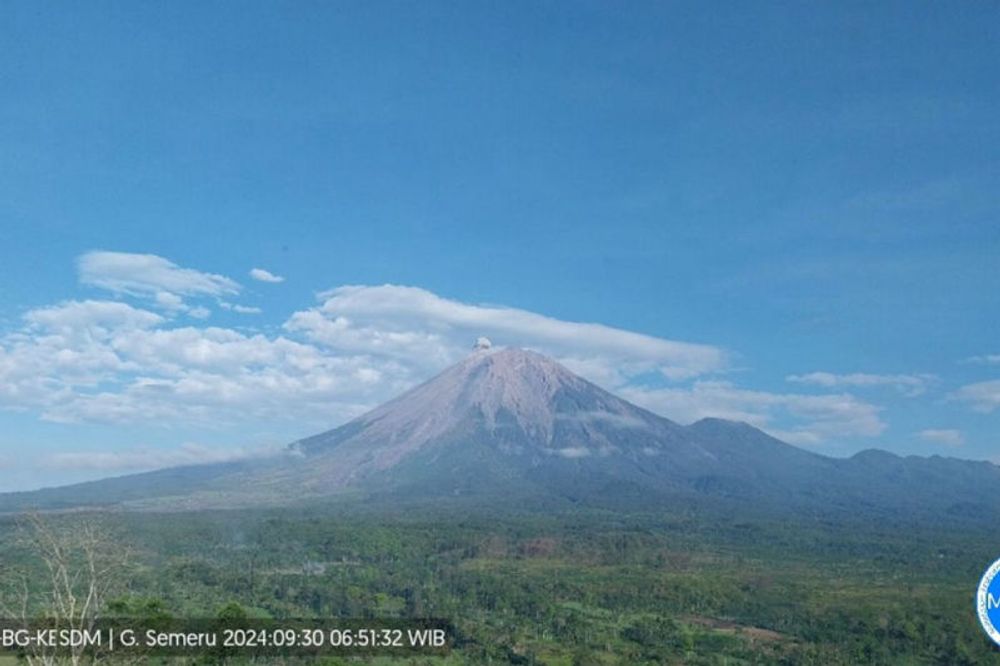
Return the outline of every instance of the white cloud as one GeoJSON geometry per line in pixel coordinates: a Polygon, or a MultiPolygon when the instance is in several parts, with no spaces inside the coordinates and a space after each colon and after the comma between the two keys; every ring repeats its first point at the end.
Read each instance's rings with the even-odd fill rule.
{"type": "Polygon", "coordinates": [[[27,312],[23,328],[0,338],[0,408],[33,410],[49,421],[164,424],[191,423],[212,427],[251,422],[293,422],[318,427],[335,425],[395,396],[469,353],[475,339],[485,335],[501,346],[524,346],[552,355],[578,373],[654,411],[686,423],[708,415],[747,421],[791,442],[813,443],[833,438],[878,435],[884,428],[878,408],[847,394],[823,395],[780,394],[749,390],[709,377],[727,369],[727,355],[717,347],[673,341],[597,324],[569,322],[518,309],[464,304],[415,287],[344,287],[322,295],[318,307],[294,313],[285,324],[285,335],[251,334],[197,322],[183,326],[150,311],[111,301],[73,301],[27,312]],[[636,387],[655,373],[660,375],[661,388],[636,387]],[[699,380],[685,388],[668,383],[692,376],[699,380]]]}
{"type": "Polygon", "coordinates": [[[989,413],[1000,407],[1000,380],[991,380],[964,385],[950,396],[951,398],[969,404],[974,411],[989,413]]]}
{"type": "Polygon", "coordinates": [[[120,296],[124,295],[146,299],[157,308],[170,315],[185,313],[196,319],[207,319],[212,312],[203,305],[191,306],[185,302],[185,297],[218,297],[223,295],[240,293],[240,285],[227,277],[182,267],[158,255],[100,251],[93,251],[80,256],[77,261],[80,283],[87,285],[102,288],[120,296]]]}
{"type": "Polygon", "coordinates": [[[261,308],[241,305],[227,302],[220,302],[219,304],[223,309],[242,314],[259,314],[262,312],[261,308]]]}
{"type": "Polygon", "coordinates": [[[917,433],[917,436],[923,440],[952,447],[956,447],[961,446],[964,442],[964,436],[960,430],[952,429],[925,429],[917,433]]]}
{"type": "Polygon", "coordinates": [[[176,294],[170,292],[160,291],[155,294],[154,301],[157,306],[168,311],[182,311],[186,309],[184,301],[181,297],[176,294]]]}
{"type": "Polygon", "coordinates": [[[743,389],[725,381],[699,381],[689,388],[657,388],[625,387],[620,392],[625,398],[637,404],[681,423],[690,423],[706,417],[716,417],[747,422],[786,441],[799,444],[816,444],[828,439],[863,436],[870,437],[880,435],[886,427],[879,417],[880,408],[848,394],[821,395],[783,394],[743,389]],[[792,422],[791,426],[778,427],[777,423],[792,422]]]}
{"type": "Polygon", "coordinates": [[[986,364],[1000,364],[1000,354],[986,354],[984,355],[974,356],[963,359],[963,363],[986,364]]]}
{"type": "Polygon", "coordinates": [[[284,277],[273,274],[265,269],[257,268],[253,268],[249,273],[250,277],[255,280],[268,283],[280,283],[284,281],[284,277]]]}
{"type": "Polygon", "coordinates": [[[623,384],[634,374],[655,371],[671,379],[683,379],[723,370],[727,364],[726,353],[714,346],[674,341],[597,324],[565,321],[523,310],[498,306],[472,305],[443,298],[421,288],[386,285],[382,286],[345,286],[320,294],[321,306],[295,313],[285,325],[287,330],[301,334],[311,341],[340,352],[369,354],[400,359],[426,367],[441,367],[464,356],[478,337],[487,336],[499,345],[529,347],[556,357],[586,376],[612,386],[623,384]]]}
{"type": "Polygon", "coordinates": [[[922,394],[926,391],[929,384],[935,380],[934,375],[924,374],[904,374],[886,375],[862,373],[840,374],[825,372],[813,372],[808,374],[798,375],[791,375],[785,378],[788,382],[822,386],[826,388],[843,387],[892,387],[911,397],[922,394]]]}
{"type": "Polygon", "coordinates": [[[82,255],[78,260],[79,277],[83,284],[103,288],[116,293],[140,296],[155,296],[161,292],[186,296],[204,295],[215,296],[238,293],[241,287],[232,280],[223,276],[180,267],[165,258],[156,255],[101,251],[93,251],[82,255]]]}
{"type": "Polygon", "coordinates": [[[0,338],[0,408],[37,410],[44,419],[61,422],[195,422],[209,425],[251,419],[303,420],[329,426],[389,398],[417,380],[409,368],[394,362],[376,362],[362,355],[338,355],[280,336],[247,335],[228,329],[213,327],[167,327],[161,316],[117,302],[87,301],[66,303],[28,312],[24,329],[0,338]]]}
{"type": "Polygon", "coordinates": [[[262,457],[278,453],[282,447],[238,448],[222,448],[210,447],[194,443],[187,443],[175,449],[164,449],[142,448],[130,451],[109,452],[105,451],[77,452],[63,452],[46,455],[41,460],[42,466],[49,468],[79,470],[96,470],[108,472],[151,470],[197,464],[230,462],[262,457]]]}
{"type": "Polygon", "coordinates": [[[25,316],[25,328],[0,339],[0,407],[20,409],[43,407],[54,402],[71,398],[75,389],[92,387],[138,368],[120,358],[109,345],[115,337],[126,331],[148,331],[165,321],[160,316],[122,303],[102,301],[72,301],[30,311],[25,316]]]}
{"type": "Polygon", "coordinates": [[[105,332],[112,329],[151,328],[163,322],[163,318],[155,313],[135,308],[121,302],[85,300],[87,301],[68,301],[52,306],[40,308],[28,312],[24,318],[31,325],[63,333],[77,333],[101,331],[105,332]]]}
{"type": "Polygon", "coordinates": [[[301,419],[332,425],[384,400],[413,381],[404,373],[394,375],[392,366],[371,367],[370,359],[323,354],[317,348],[281,337],[249,336],[227,329],[186,327],[166,330],[124,332],[111,343],[116,354],[142,370],[110,391],[79,393],[71,400],[52,405],[44,413],[48,419],[58,421],[153,421],[236,422],[246,419],[301,419]]]}
{"type": "Polygon", "coordinates": [[[506,344],[532,347],[551,354],[611,389],[625,384],[635,375],[655,370],[673,378],[724,369],[725,355],[715,347],[670,341],[600,325],[565,322],[517,309],[466,305],[418,289],[388,287],[335,290],[317,308],[293,314],[286,324],[287,331],[304,339],[247,334],[212,326],[175,326],[159,315],[121,303],[102,301],[72,302],[28,312],[26,328],[0,340],[0,407],[39,410],[45,419],[62,422],[128,422],[132,421],[213,423],[249,419],[304,419],[331,425],[390,398],[469,353],[472,341],[486,333],[506,344]]]}

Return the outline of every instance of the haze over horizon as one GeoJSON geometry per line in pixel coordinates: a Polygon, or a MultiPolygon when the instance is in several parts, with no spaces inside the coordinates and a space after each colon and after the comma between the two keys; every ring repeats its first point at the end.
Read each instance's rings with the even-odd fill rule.
{"type": "Polygon", "coordinates": [[[508,5],[500,6],[394,5],[391,13],[361,4],[284,6],[247,2],[237,15],[222,6],[119,4],[94,13],[82,7],[13,3],[3,8],[0,34],[9,55],[0,64],[0,298],[0,491],[29,489],[183,463],[222,460],[268,450],[344,422],[417,384],[468,354],[477,338],[538,350],[615,394],[683,424],[710,416],[746,421],[810,451],[838,456],[878,447],[897,453],[997,460],[1000,413],[1000,271],[997,50],[995,10],[928,5],[730,7],[725,21],[692,5],[508,5]]]}

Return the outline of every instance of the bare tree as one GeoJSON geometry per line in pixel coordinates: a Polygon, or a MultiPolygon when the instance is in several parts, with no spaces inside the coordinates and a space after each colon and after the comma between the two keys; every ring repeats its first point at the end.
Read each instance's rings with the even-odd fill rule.
{"type": "MultiPolygon", "coordinates": [[[[0,590],[0,609],[8,618],[18,621],[26,628],[35,620],[42,620],[47,628],[62,630],[92,631],[108,600],[123,589],[129,576],[131,551],[116,539],[105,521],[92,516],[74,515],[47,517],[32,512],[18,520],[18,548],[29,560],[21,571],[5,571],[4,589],[0,590]]],[[[85,646],[59,651],[42,646],[31,646],[26,656],[29,664],[46,666],[63,663],[76,664],[98,661],[98,655],[85,653],[85,646]]]]}

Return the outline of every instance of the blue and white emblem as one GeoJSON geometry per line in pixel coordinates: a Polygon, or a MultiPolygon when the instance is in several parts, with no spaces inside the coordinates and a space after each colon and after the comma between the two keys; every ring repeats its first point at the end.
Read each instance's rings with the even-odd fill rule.
{"type": "Polygon", "coordinates": [[[976,598],[976,607],[979,620],[984,630],[994,643],[1000,645],[1000,558],[987,569],[982,578],[979,585],[976,598]]]}

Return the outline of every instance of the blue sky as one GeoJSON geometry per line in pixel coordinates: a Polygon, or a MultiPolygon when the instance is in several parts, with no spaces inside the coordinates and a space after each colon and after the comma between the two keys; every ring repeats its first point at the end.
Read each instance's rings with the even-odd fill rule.
{"type": "Polygon", "coordinates": [[[795,443],[836,456],[875,446],[902,453],[1000,459],[1000,270],[1000,10],[992,3],[396,3],[12,3],[0,9],[0,487],[20,489],[179,463],[247,455],[341,422],[459,359],[478,335],[546,351],[606,387],[683,423],[711,414],[747,420],[795,443]],[[279,282],[251,278],[254,267],[284,279],[279,282]]]}

